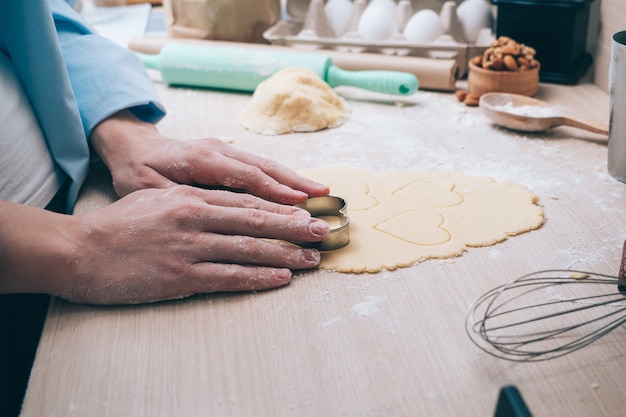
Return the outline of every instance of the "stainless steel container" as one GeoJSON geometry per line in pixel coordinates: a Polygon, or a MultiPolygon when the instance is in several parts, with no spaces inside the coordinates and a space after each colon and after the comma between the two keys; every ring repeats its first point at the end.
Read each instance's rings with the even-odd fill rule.
{"type": "Polygon", "coordinates": [[[611,60],[609,74],[610,102],[610,121],[608,151],[608,171],[615,178],[626,183],[626,31],[622,31],[614,34],[612,38],[611,60]]]}

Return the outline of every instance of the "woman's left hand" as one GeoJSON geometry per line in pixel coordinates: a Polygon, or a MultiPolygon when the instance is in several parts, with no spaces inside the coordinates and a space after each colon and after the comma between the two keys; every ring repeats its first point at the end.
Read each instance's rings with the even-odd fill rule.
{"type": "Polygon", "coordinates": [[[165,137],[160,134],[154,125],[139,120],[128,111],[122,111],[99,124],[94,130],[91,137],[91,144],[111,171],[115,190],[120,197],[140,189],[151,188],[168,188],[178,184],[196,185],[206,187],[224,187],[228,189],[244,191],[265,199],[283,204],[298,204],[310,197],[327,195],[330,191],[328,187],[300,176],[290,169],[276,162],[235,148],[218,139],[210,138],[195,140],[178,140],[165,137]]]}

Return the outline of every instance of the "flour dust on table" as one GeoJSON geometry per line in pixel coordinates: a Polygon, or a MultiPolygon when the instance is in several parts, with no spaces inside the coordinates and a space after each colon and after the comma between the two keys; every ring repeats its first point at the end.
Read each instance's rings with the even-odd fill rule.
{"type": "Polygon", "coordinates": [[[523,186],[511,181],[497,182],[491,178],[483,176],[466,176],[452,172],[375,172],[345,167],[326,167],[301,171],[305,176],[330,186],[332,195],[340,196],[347,201],[347,213],[350,218],[350,244],[345,248],[323,254],[320,268],[351,273],[375,272],[409,266],[425,259],[458,257],[470,247],[490,246],[503,241],[509,237],[539,228],[544,222],[543,209],[537,204],[539,199],[523,186]]]}

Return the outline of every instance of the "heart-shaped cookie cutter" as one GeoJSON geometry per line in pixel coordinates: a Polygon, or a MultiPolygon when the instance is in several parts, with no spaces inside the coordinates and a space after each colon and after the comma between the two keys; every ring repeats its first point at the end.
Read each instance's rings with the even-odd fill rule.
{"type": "Polygon", "coordinates": [[[312,217],[336,217],[339,221],[339,226],[331,227],[329,234],[322,242],[297,242],[296,244],[302,247],[318,249],[320,251],[330,251],[339,249],[348,245],[350,241],[349,228],[350,219],[345,212],[348,203],[343,198],[335,196],[324,196],[320,197],[313,197],[296,206],[309,212],[312,217]]]}

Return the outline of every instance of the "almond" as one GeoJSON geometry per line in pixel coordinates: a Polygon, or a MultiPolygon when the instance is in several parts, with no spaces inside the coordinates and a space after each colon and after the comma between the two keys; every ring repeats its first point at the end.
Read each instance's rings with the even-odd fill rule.
{"type": "Polygon", "coordinates": [[[535,59],[535,49],[526,45],[517,42],[509,37],[501,36],[492,41],[490,46],[483,52],[482,56],[477,56],[471,59],[471,63],[477,66],[488,70],[499,71],[524,71],[538,67],[539,63],[535,59]]]}
{"type": "Polygon", "coordinates": [[[505,55],[503,59],[504,64],[509,71],[517,71],[518,67],[517,63],[515,59],[512,55],[505,55]]]}
{"type": "Polygon", "coordinates": [[[517,44],[513,45],[511,44],[507,44],[500,49],[501,53],[505,55],[518,55],[520,51],[518,50],[520,49],[517,44]]]}
{"type": "Polygon", "coordinates": [[[501,70],[505,69],[506,65],[505,64],[505,60],[502,58],[496,58],[492,61],[491,66],[491,68],[495,70],[501,70]]]}
{"type": "Polygon", "coordinates": [[[516,60],[519,67],[525,66],[528,67],[529,65],[529,59],[528,61],[525,57],[519,56],[518,56],[516,60]]]}
{"type": "Polygon", "coordinates": [[[476,93],[468,93],[463,101],[465,105],[474,107],[478,106],[480,97],[480,95],[476,93]]]}

